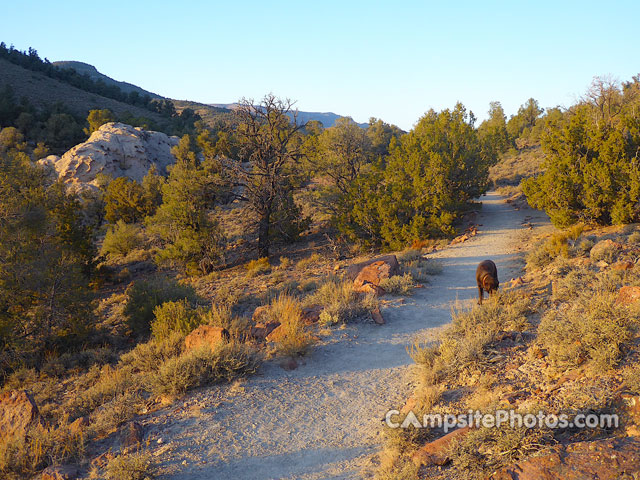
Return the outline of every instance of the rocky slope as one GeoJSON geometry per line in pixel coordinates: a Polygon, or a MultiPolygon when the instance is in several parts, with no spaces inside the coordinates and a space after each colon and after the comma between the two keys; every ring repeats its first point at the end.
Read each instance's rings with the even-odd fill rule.
{"type": "Polygon", "coordinates": [[[170,137],[163,133],[145,130],[120,123],[107,123],[94,132],[87,141],[75,146],[61,157],[51,155],[40,161],[41,164],[51,167],[62,181],[76,188],[80,189],[98,185],[97,174],[109,175],[114,178],[126,176],[140,182],[153,164],[160,173],[165,175],[167,167],[176,161],[170,149],[178,143],[178,137],[170,137]]]}

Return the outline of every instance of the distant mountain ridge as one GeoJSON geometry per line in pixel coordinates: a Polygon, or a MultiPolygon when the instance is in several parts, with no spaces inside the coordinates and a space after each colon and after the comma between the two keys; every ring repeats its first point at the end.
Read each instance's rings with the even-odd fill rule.
{"type": "Polygon", "coordinates": [[[118,81],[100,72],[92,65],[78,61],[56,61],[51,64],[63,69],[71,68],[80,74],[85,74],[94,80],[101,80],[108,85],[114,85],[118,87],[125,93],[138,92],[141,96],[148,95],[153,98],[165,98],[157,94],[146,90],[136,85],[131,84],[127,82],[118,81]]]}
{"type": "MultiPolygon", "coordinates": [[[[298,111],[298,121],[301,123],[305,123],[313,120],[321,122],[325,128],[329,128],[333,126],[338,118],[349,116],[341,115],[331,112],[312,112],[298,111]]],[[[208,104],[211,106],[217,108],[221,108],[229,110],[232,110],[238,106],[237,102],[228,104],[208,104]]],[[[362,128],[367,128],[368,123],[361,123],[355,122],[362,128]]]]}
{"type": "MultiPolygon", "coordinates": [[[[95,107],[108,108],[119,113],[123,110],[120,106],[120,102],[104,99],[94,94],[81,93],[73,88],[78,93],[72,93],[71,87],[64,87],[68,92],[63,93],[60,88],[54,88],[59,82],[44,79],[47,86],[45,91],[34,93],[33,89],[27,90],[23,88],[24,78],[29,83],[33,83],[36,79],[41,81],[38,74],[29,73],[25,75],[14,75],[13,82],[1,77],[5,76],[0,74],[0,83],[10,83],[17,92],[36,99],[36,103],[43,104],[50,100],[60,101],[73,107],[72,109],[78,113],[88,110],[88,104],[93,103],[95,107]],[[55,94],[51,91],[55,89],[55,94]]],[[[81,75],[86,75],[94,81],[100,81],[109,86],[116,86],[124,93],[136,92],[143,97],[147,95],[153,98],[163,99],[167,98],[130,83],[116,80],[102,73],[93,65],[78,61],[56,61],[51,64],[61,69],[72,69],[81,75]]],[[[219,116],[230,112],[239,104],[235,103],[219,104],[206,104],[194,101],[170,99],[174,104],[178,112],[186,108],[190,108],[200,115],[206,123],[212,123],[219,116]]],[[[331,112],[314,112],[298,111],[297,119],[301,123],[312,121],[318,121],[326,128],[334,126],[337,119],[344,116],[331,112]]],[[[127,106],[123,108],[139,114],[139,109],[127,106]]],[[[13,71],[22,70],[21,67],[10,65],[7,66],[13,71]]],[[[361,128],[366,128],[369,124],[356,122],[361,128]]],[[[156,116],[150,115],[145,110],[145,116],[156,116]]]]}

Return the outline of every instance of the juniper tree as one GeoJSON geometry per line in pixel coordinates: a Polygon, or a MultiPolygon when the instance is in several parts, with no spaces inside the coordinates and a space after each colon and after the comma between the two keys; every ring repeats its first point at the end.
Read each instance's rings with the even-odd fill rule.
{"type": "Polygon", "coordinates": [[[258,253],[260,257],[268,257],[273,238],[278,233],[284,232],[286,226],[290,235],[304,227],[300,223],[301,215],[292,197],[293,191],[300,185],[300,174],[299,167],[305,153],[302,147],[301,131],[305,125],[297,122],[297,111],[293,111],[293,102],[289,100],[282,100],[269,93],[257,106],[252,100],[243,99],[236,111],[238,122],[236,133],[241,161],[229,162],[228,166],[231,170],[238,190],[236,194],[239,199],[246,201],[249,208],[256,218],[258,239],[258,253]]]}

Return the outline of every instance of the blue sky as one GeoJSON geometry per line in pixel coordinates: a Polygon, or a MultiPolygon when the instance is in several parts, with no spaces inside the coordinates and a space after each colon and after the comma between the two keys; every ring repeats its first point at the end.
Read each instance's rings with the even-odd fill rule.
{"type": "Polygon", "coordinates": [[[20,1],[3,5],[0,21],[0,39],[22,50],[31,46],[50,60],[79,60],[95,65],[103,74],[138,85],[167,97],[211,103],[231,103],[243,97],[258,98],[269,92],[296,100],[299,110],[337,112],[363,122],[374,116],[408,129],[430,108],[450,108],[459,100],[481,119],[485,117],[489,102],[498,99],[510,115],[529,97],[537,98],[542,106],[569,105],[586,90],[593,76],[610,74],[624,81],[640,72],[637,30],[640,1],[494,1],[423,2],[355,1],[157,1],[20,1]]]}

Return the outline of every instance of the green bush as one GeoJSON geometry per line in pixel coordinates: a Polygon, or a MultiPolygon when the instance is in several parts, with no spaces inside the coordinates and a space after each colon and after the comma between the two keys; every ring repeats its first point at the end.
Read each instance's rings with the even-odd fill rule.
{"type": "Polygon", "coordinates": [[[554,224],[560,226],[570,225],[578,221],[607,225],[637,222],[640,218],[640,212],[637,207],[640,196],[640,165],[631,159],[640,146],[640,136],[636,129],[631,134],[629,125],[636,125],[640,117],[640,112],[637,94],[638,80],[633,81],[623,88],[618,84],[596,78],[590,93],[596,97],[588,101],[583,101],[561,113],[550,116],[545,120],[542,146],[546,156],[542,174],[522,181],[523,190],[531,207],[545,210],[554,224]]]}
{"type": "Polygon", "coordinates": [[[166,302],[155,307],[154,312],[155,319],[151,325],[152,336],[157,340],[164,340],[176,333],[187,335],[199,325],[201,324],[201,317],[198,311],[192,307],[186,299],[166,302]]]}
{"type": "Polygon", "coordinates": [[[345,211],[334,219],[339,229],[349,237],[367,244],[379,244],[392,249],[401,249],[415,241],[430,237],[440,237],[454,234],[453,223],[469,206],[472,201],[486,190],[488,185],[488,167],[496,160],[495,153],[484,148],[468,112],[459,102],[454,109],[437,112],[431,110],[420,119],[412,130],[397,141],[384,161],[373,162],[363,169],[355,180],[348,183],[345,188],[347,194],[345,211]]]}
{"type": "Polygon", "coordinates": [[[174,280],[164,277],[156,277],[151,279],[135,281],[125,292],[127,296],[124,310],[124,314],[127,320],[127,323],[134,335],[140,336],[149,334],[150,330],[150,325],[154,318],[154,311],[155,307],[169,301],[175,301],[185,299],[193,303],[197,302],[197,297],[193,287],[180,284],[174,280]]]}
{"type": "Polygon", "coordinates": [[[142,234],[142,230],[140,226],[136,224],[127,224],[119,219],[115,226],[109,227],[105,236],[101,249],[102,254],[112,256],[125,256],[134,250],[140,248],[144,243],[144,238],[142,234]]]}

